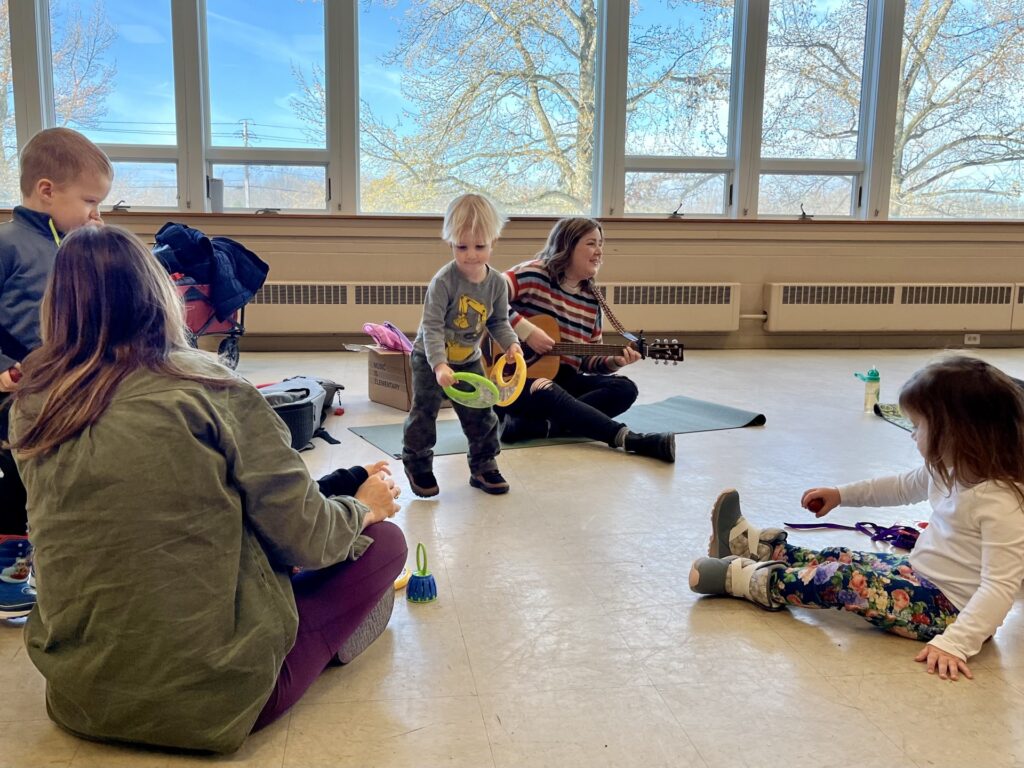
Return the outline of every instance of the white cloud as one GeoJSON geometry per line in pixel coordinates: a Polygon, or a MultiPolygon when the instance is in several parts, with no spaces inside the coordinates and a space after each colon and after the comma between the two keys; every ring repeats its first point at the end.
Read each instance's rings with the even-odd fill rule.
{"type": "MultiPolygon", "coordinates": [[[[289,65],[296,59],[300,58],[301,48],[290,44],[283,38],[274,34],[272,29],[250,24],[208,11],[208,21],[228,27],[228,30],[221,30],[211,29],[209,36],[213,45],[229,44],[235,47],[258,53],[263,60],[274,59],[289,65]]],[[[296,36],[296,43],[300,42],[303,36],[296,36]]]]}
{"type": "Polygon", "coordinates": [[[151,26],[134,24],[126,24],[122,23],[117,25],[117,31],[120,37],[131,43],[148,45],[155,44],[164,44],[167,42],[164,37],[158,30],[151,26]]]}

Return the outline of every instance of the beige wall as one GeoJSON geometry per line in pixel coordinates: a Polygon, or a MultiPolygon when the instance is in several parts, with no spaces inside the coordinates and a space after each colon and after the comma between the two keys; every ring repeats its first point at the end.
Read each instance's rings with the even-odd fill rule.
{"type": "MultiPolygon", "coordinates": [[[[604,222],[607,245],[601,279],[606,282],[741,282],[742,314],[758,315],[763,309],[763,284],[770,282],[883,282],[1024,282],[1024,222],[998,223],[678,220],[610,219],[604,222]]],[[[106,214],[106,221],[127,227],[149,241],[166,220],[172,220],[243,242],[270,264],[273,281],[427,281],[449,255],[439,238],[440,217],[369,217],[213,214],[161,214],[126,212],[106,214]]],[[[962,342],[960,335],[880,334],[765,334],[758,319],[743,319],[738,333],[706,334],[687,340],[692,347],[841,346],[944,346],[962,342]]],[[[494,265],[504,268],[532,256],[541,247],[554,219],[520,217],[509,222],[495,252],[494,265]]],[[[249,346],[288,348],[323,346],[323,339],[249,339],[249,346]]],[[[1024,334],[985,334],[984,346],[1024,346],[1024,334]]]]}

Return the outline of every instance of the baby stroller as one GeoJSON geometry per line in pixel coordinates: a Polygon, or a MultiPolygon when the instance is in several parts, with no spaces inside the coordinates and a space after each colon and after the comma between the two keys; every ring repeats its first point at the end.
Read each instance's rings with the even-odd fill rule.
{"type": "Polygon", "coordinates": [[[237,241],[222,237],[209,238],[201,232],[182,224],[167,222],[157,234],[153,253],[174,279],[185,306],[185,322],[193,345],[197,346],[199,336],[218,334],[227,336],[219,343],[218,353],[223,363],[234,370],[239,358],[239,338],[244,332],[244,306],[262,286],[269,271],[268,265],[237,241]]]}
{"type": "Polygon", "coordinates": [[[195,280],[180,273],[175,273],[171,276],[183,301],[185,310],[185,323],[190,344],[197,348],[199,337],[206,335],[225,334],[218,346],[218,356],[223,364],[232,369],[236,369],[239,358],[239,337],[244,334],[244,306],[223,320],[218,318],[210,301],[210,285],[195,284],[195,280]]]}

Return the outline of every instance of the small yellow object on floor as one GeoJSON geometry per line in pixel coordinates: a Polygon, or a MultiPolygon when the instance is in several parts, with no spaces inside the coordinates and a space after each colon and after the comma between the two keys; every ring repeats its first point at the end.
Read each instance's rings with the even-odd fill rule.
{"type": "Polygon", "coordinates": [[[405,567],[394,583],[394,590],[402,590],[408,584],[411,574],[409,567],[405,567]]]}

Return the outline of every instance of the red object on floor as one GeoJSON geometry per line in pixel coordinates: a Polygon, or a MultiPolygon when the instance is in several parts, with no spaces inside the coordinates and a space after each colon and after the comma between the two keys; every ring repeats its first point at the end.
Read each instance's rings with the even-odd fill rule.
{"type": "Polygon", "coordinates": [[[342,407],[336,407],[334,410],[334,415],[339,416],[344,415],[345,411],[346,410],[342,407]]]}

